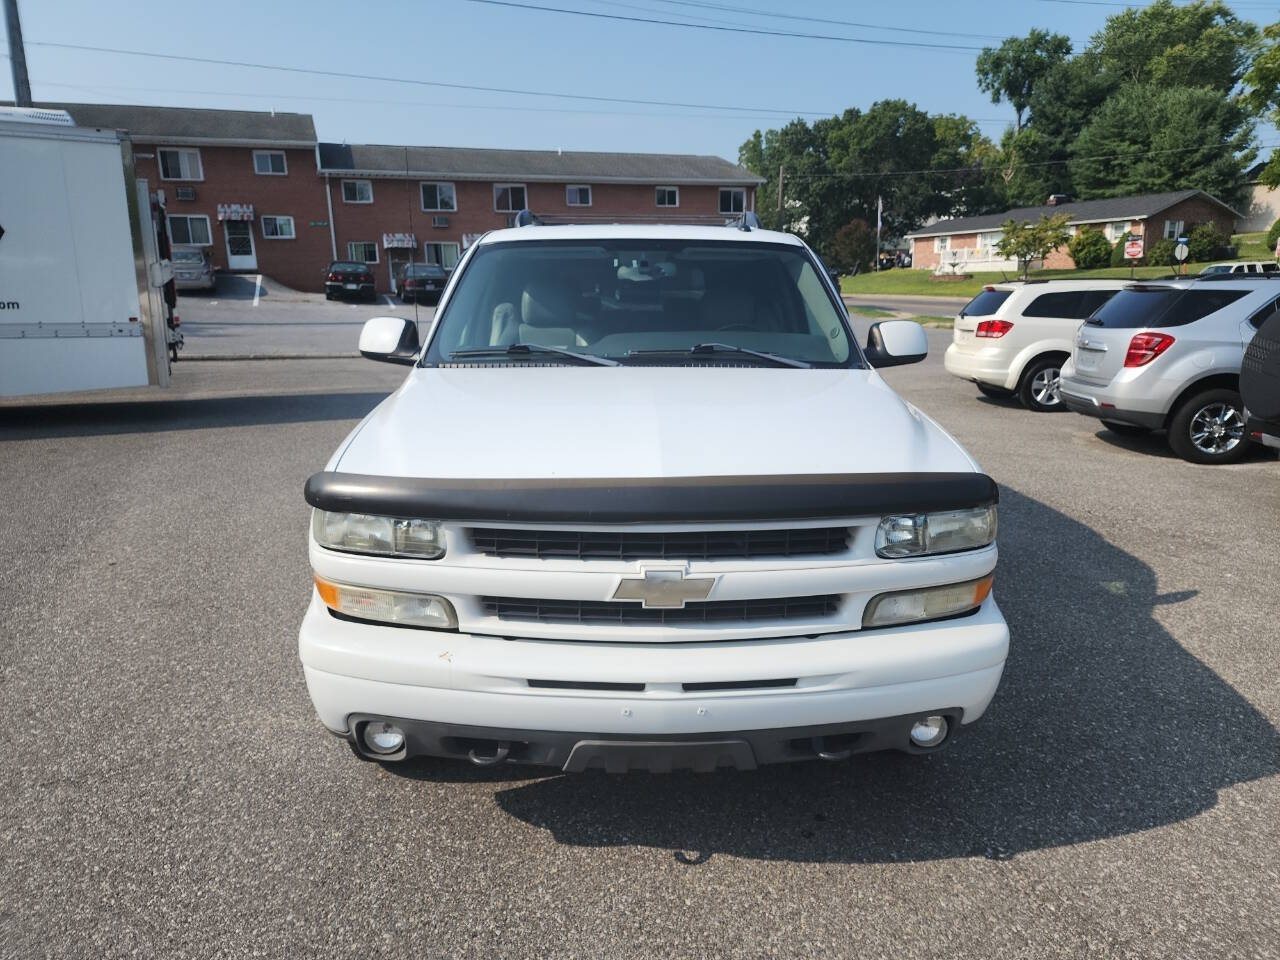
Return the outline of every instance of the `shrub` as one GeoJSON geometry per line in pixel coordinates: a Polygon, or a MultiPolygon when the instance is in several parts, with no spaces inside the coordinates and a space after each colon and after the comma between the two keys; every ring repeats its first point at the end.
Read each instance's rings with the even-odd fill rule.
{"type": "Polygon", "coordinates": [[[1227,239],[1216,227],[1213,223],[1203,223],[1193,227],[1188,236],[1189,260],[1195,262],[1201,262],[1213,259],[1219,255],[1220,249],[1227,244],[1227,239]]]}
{"type": "Polygon", "coordinates": [[[1086,227],[1080,229],[1068,244],[1069,251],[1077,269],[1093,269],[1107,266],[1111,256],[1110,245],[1101,231],[1086,227]]]}
{"type": "Polygon", "coordinates": [[[1271,255],[1275,250],[1277,242],[1280,241],[1280,220],[1277,220],[1269,229],[1266,236],[1267,250],[1268,255],[1271,255]]]}
{"type": "Polygon", "coordinates": [[[837,231],[832,242],[829,260],[830,264],[842,274],[855,273],[870,267],[876,254],[876,240],[874,231],[864,220],[856,219],[846,224],[837,231]]]}
{"type": "Polygon", "coordinates": [[[1148,264],[1155,266],[1174,266],[1177,262],[1174,257],[1174,251],[1177,244],[1176,239],[1162,238],[1154,243],[1145,253],[1145,259],[1148,264]]]}

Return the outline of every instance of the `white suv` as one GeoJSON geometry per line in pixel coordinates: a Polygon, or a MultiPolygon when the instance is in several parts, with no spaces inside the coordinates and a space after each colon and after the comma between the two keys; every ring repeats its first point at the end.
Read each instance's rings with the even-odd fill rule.
{"type": "Polygon", "coordinates": [[[999,400],[1015,396],[1026,408],[1039,412],[1063,410],[1058,394],[1059,370],[1071,352],[1073,338],[1080,323],[1127,283],[1122,280],[1051,280],[1001,283],[987,286],[960,311],[954,322],[953,339],[944,356],[945,369],[957,377],[974,382],[982,394],[999,400]]]}
{"type": "Polygon", "coordinates": [[[1061,396],[1068,408],[1099,418],[1111,431],[1132,434],[1165,428],[1172,451],[1189,461],[1207,464],[1233,462],[1244,455],[1248,443],[1239,383],[1243,354],[1258,328],[1275,312],[1280,300],[1280,274],[1210,275],[1130,284],[1081,325],[1072,356],[1062,371],[1061,396]]]}
{"type": "Polygon", "coordinates": [[[452,275],[422,349],[413,324],[392,316],[370,320],[361,335],[362,354],[411,365],[407,380],[354,430],[304,492],[314,511],[308,550],[316,584],[298,636],[306,683],[321,721],[364,758],[387,762],[420,755],[553,765],[566,771],[737,767],[889,749],[920,753],[935,749],[983,713],[1000,683],[1009,632],[993,597],[997,487],[952,437],[889,388],[873,367],[920,361],[928,348],[922,328],[907,320],[875,324],[860,350],[837,292],[806,245],[794,236],[751,229],[751,216],[740,226],[525,226],[489,233],[472,246],[452,275]]]}

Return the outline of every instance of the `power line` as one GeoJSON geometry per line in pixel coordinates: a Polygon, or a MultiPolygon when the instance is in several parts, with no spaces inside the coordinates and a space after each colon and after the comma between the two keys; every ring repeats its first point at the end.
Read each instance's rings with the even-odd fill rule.
{"type": "Polygon", "coordinates": [[[579,10],[514,2],[514,0],[462,0],[465,2],[533,11],[546,12],[625,22],[650,24],[710,31],[800,39],[820,40],[860,44],[964,52],[980,52],[983,48],[973,46],[876,39],[770,30],[758,28],[712,25],[579,10]]]}
{"type": "Polygon", "coordinates": [[[714,10],[767,18],[788,20],[906,33],[975,39],[1002,41],[1006,36],[902,27],[800,15],[776,13],[752,8],[734,6],[696,0],[658,0],[664,3],[685,7],[714,10]]]}
{"type": "Polygon", "coordinates": [[[100,46],[29,40],[27,46],[72,50],[130,56],[170,61],[259,69],[284,73],[463,90],[511,95],[545,97],[594,102],[709,110],[759,115],[767,113],[795,116],[838,116],[839,111],[797,110],[696,103],[529,90],[370,74],[365,74],[185,55],[170,54],[100,46]]]}

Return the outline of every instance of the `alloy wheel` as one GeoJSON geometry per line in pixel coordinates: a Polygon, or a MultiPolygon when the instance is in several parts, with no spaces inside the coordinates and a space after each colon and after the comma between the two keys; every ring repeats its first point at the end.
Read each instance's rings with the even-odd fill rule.
{"type": "Polygon", "coordinates": [[[1240,444],[1244,437],[1245,429],[1243,416],[1235,406],[1229,403],[1214,402],[1198,410],[1190,421],[1190,438],[1193,445],[1204,454],[1217,456],[1227,453],[1240,444]]]}
{"type": "Polygon", "coordinates": [[[1061,376],[1059,367],[1047,367],[1035,373],[1031,383],[1031,393],[1036,402],[1044,406],[1053,406],[1060,403],[1059,389],[1061,376]]]}

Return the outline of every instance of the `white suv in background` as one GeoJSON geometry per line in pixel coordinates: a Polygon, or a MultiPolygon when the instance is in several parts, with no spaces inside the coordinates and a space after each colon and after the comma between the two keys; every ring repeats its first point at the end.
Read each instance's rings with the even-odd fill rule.
{"type": "Polygon", "coordinates": [[[1127,283],[1122,280],[1051,280],[1022,282],[1017,281],[987,286],[962,309],[954,321],[953,342],[944,355],[945,370],[956,376],[974,382],[984,395],[999,399],[1015,396],[1025,407],[1036,412],[1063,410],[1058,394],[1059,369],[1071,353],[1073,338],[1080,323],[1127,283]]]}
{"type": "Polygon", "coordinates": [[[488,233],[471,247],[449,281],[423,348],[412,320],[386,316],[369,321],[359,341],[365,356],[409,365],[405,383],[363,420],[305,489],[313,511],[309,552],[316,583],[298,638],[306,682],[321,721],[366,759],[393,762],[421,755],[552,765],[567,771],[737,767],[892,749],[921,754],[936,749],[983,714],[1000,680],[1010,636],[990,590],[996,559],[996,485],[939,425],[895,394],[874,368],[924,360],[928,341],[911,320],[873,324],[865,350],[857,344],[837,290],[802,239],[760,230],[750,213],[737,226],[532,225],[488,233]]]}
{"type": "Polygon", "coordinates": [[[1243,355],[1255,332],[1280,309],[1280,274],[1212,275],[1135,283],[1120,291],[1080,327],[1072,357],[1062,371],[1061,396],[1068,408],[1098,418],[1115,433],[1132,434],[1166,428],[1171,449],[1184,459],[1199,463],[1230,463],[1243,457],[1247,447],[1244,409],[1239,390],[1243,355]]]}

